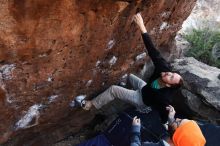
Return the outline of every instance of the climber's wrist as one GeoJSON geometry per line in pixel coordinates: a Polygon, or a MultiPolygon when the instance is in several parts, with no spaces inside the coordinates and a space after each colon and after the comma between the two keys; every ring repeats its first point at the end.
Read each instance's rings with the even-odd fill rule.
{"type": "Polygon", "coordinates": [[[141,31],[141,33],[147,33],[147,30],[145,26],[143,25],[145,24],[141,24],[140,26],[139,24],[139,27],[141,31]]]}
{"type": "Polygon", "coordinates": [[[176,122],[175,118],[173,116],[172,118],[168,118],[168,125],[171,126],[176,122]]]}

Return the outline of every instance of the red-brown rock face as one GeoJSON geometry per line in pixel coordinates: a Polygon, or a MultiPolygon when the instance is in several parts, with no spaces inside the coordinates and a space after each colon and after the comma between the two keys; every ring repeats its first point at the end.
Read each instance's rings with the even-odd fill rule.
{"type": "Polygon", "coordinates": [[[0,143],[7,141],[9,137],[14,145],[48,145],[52,142],[57,141],[70,131],[75,133],[93,118],[92,113],[85,112],[81,110],[72,109],[70,105],[71,101],[78,95],[85,95],[89,97],[114,83],[124,74],[137,68],[135,61],[136,56],[143,52],[143,45],[139,30],[131,21],[137,9],[143,10],[142,13],[148,30],[158,47],[162,48],[163,52],[171,53],[170,46],[176,32],[180,29],[181,25],[190,13],[194,5],[196,0],[191,1],[169,0],[153,0],[149,1],[141,0],[134,1],[104,0],[0,0],[0,122],[0,143]]]}

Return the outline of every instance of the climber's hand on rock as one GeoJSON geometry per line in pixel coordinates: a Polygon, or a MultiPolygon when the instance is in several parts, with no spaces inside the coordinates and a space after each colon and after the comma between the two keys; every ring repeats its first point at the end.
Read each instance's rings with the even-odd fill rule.
{"type": "Polygon", "coordinates": [[[144,24],[143,19],[140,13],[136,13],[138,14],[134,15],[133,19],[135,23],[139,26],[143,25],[144,24]]]}
{"type": "Polygon", "coordinates": [[[142,33],[146,33],[147,31],[144,25],[143,19],[140,13],[136,13],[138,14],[134,15],[133,20],[139,27],[142,33]]]}

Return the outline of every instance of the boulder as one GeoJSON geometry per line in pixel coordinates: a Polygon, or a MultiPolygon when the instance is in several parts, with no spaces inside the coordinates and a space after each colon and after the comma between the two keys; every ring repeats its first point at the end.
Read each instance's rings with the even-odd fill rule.
{"type": "Polygon", "coordinates": [[[196,4],[192,11],[192,12],[188,18],[184,22],[180,31],[180,33],[186,33],[186,34],[192,31],[192,29],[205,29],[209,28],[210,30],[214,30],[214,31],[218,30],[219,32],[220,21],[220,17],[219,15],[220,11],[219,7],[220,5],[220,1],[218,0],[197,0],[196,4]]]}
{"type": "MultiPolygon", "coordinates": [[[[170,0],[120,0],[31,0],[0,0],[0,122],[0,144],[9,141],[4,145],[49,145],[64,138],[70,133],[74,135],[93,119],[93,113],[84,111],[72,107],[72,101],[76,97],[81,95],[91,98],[119,80],[124,74],[135,71],[141,66],[135,61],[139,61],[141,56],[136,57],[143,53],[144,47],[139,30],[132,21],[132,17],[137,11],[141,11],[147,28],[153,40],[161,52],[165,53],[169,56],[173,51],[171,46],[176,33],[180,29],[183,22],[188,16],[195,4],[195,0],[190,1],[170,0]]],[[[148,60],[147,54],[142,62],[148,60]]]]}
{"type": "Polygon", "coordinates": [[[181,90],[182,96],[185,100],[189,108],[194,112],[191,113],[195,113],[197,114],[197,118],[200,117],[213,123],[220,123],[220,69],[210,66],[198,61],[192,57],[184,57],[186,58],[176,59],[172,65],[173,69],[181,74],[184,79],[184,85],[181,90]]]}

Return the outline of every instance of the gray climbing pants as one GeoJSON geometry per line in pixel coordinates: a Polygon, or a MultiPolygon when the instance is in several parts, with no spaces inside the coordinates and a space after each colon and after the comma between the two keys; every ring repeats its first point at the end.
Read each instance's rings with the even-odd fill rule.
{"type": "Polygon", "coordinates": [[[106,104],[110,102],[116,98],[120,99],[121,100],[129,103],[137,107],[145,106],[143,102],[141,91],[142,87],[146,85],[146,81],[145,83],[143,80],[132,74],[131,73],[128,77],[128,79],[134,90],[127,89],[119,86],[115,85],[110,86],[109,88],[92,100],[92,104],[94,105],[96,109],[99,109],[106,104]]]}

